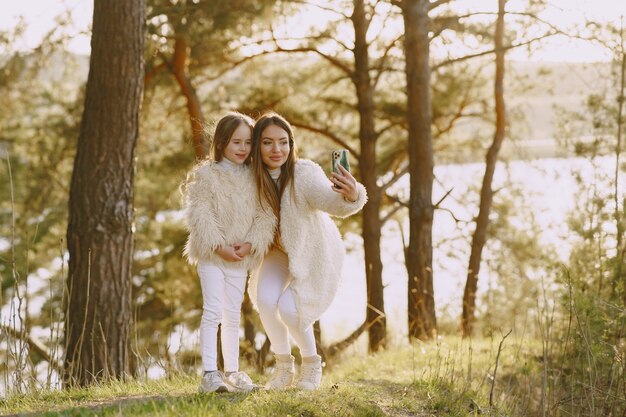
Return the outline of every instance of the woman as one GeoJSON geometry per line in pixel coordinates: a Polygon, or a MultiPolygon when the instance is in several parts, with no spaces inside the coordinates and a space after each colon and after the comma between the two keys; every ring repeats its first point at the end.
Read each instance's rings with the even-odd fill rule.
{"type": "Polygon", "coordinates": [[[258,275],[250,284],[251,295],[257,306],[276,359],[275,373],[266,386],[267,389],[283,389],[291,386],[294,378],[294,362],[289,343],[290,333],[298,346],[302,357],[301,373],[296,383],[297,388],[311,390],[319,388],[322,372],[321,358],[317,353],[312,325],[329,306],[338,288],[344,253],[343,243],[338,229],[328,215],[346,217],[359,211],[367,200],[366,190],[349,172],[341,167],[341,175],[333,173],[329,181],[320,166],[310,160],[298,160],[291,126],[283,117],[275,113],[267,113],[257,120],[253,131],[252,168],[256,178],[259,201],[264,211],[278,219],[278,226],[270,249],[264,260],[258,275]]]}

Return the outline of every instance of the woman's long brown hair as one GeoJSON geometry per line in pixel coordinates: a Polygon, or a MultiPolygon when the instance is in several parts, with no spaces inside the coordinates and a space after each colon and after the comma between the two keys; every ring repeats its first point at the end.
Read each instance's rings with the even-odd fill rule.
{"type": "Polygon", "coordinates": [[[280,201],[285,189],[289,184],[292,188],[292,197],[293,195],[295,164],[297,160],[297,152],[294,140],[293,130],[285,118],[274,112],[262,114],[257,120],[254,126],[252,138],[253,140],[252,150],[250,155],[252,168],[256,178],[258,198],[261,205],[264,209],[270,207],[277,219],[280,219],[280,201]],[[274,125],[284,130],[288,135],[290,148],[287,160],[281,167],[281,171],[278,183],[280,184],[278,188],[271,177],[268,169],[263,162],[261,156],[261,151],[262,133],[269,125],[274,125]]]}

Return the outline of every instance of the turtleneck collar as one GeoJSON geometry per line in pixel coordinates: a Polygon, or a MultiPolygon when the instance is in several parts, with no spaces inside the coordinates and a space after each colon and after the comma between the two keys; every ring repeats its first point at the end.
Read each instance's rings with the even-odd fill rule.
{"type": "Polygon", "coordinates": [[[281,172],[281,167],[270,170],[268,170],[269,173],[271,178],[276,182],[277,182],[280,176],[281,172]]]}
{"type": "Polygon", "coordinates": [[[236,170],[241,168],[242,165],[234,163],[227,158],[223,156],[222,160],[217,163],[217,166],[226,171],[232,172],[236,170]]]}

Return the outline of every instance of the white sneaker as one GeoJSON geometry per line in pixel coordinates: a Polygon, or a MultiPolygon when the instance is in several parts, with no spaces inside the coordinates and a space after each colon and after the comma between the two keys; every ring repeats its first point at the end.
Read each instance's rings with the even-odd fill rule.
{"type": "Polygon", "coordinates": [[[265,388],[267,390],[278,390],[290,388],[293,382],[295,372],[294,359],[293,355],[275,355],[276,361],[274,372],[270,380],[266,383],[265,388]]]}
{"type": "Polygon", "coordinates": [[[305,390],[315,390],[319,388],[321,382],[322,372],[322,363],[320,355],[315,355],[315,356],[303,358],[300,370],[300,374],[296,384],[297,388],[305,390]]]}
{"type": "Polygon", "coordinates": [[[222,373],[219,371],[206,372],[198,389],[199,393],[205,393],[216,392],[220,393],[229,391],[228,386],[225,384],[222,373]]]}
{"type": "Polygon", "coordinates": [[[228,385],[230,392],[250,392],[258,388],[258,387],[245,372],[239,371],[225,376],[224,381],[228,385]]]}

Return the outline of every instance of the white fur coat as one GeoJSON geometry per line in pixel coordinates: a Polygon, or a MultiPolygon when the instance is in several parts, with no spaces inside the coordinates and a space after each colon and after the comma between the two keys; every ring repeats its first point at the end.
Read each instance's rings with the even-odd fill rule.
{"type": "MultiPolygon", "coordinates": [[[[293,194],[291,185],[287,186],[281,200],[280,227],[282,243],[289,257],[289,270],[293,280],[290,286],[293,291],[301,327],[306,328],[319,318],[331,303],[338,289],[345,252],[343,241],[338,229],[329,214],[339,217],[347,217],[361,210],[367,200],[366,188],[358,182],[359,197],[356,202],[346,201],[342,196],[331,189],[332,184],[318,164],[308,160],[297,160],[295,168],[293,194]]],[[[256,303],[257,297],[257,277],[253,276],[249,288],[252,300],[256,303]]]]}
{"type": "Polygon", "coordinates": [[[257,267],[265,254],[273,238],[277,219],[272,215],[267,215],[259,206],[253,174],[248,166],[239,166],[207,161],[194,168],[187,183],[184,195],[185,217],[189,234],[184,252],[191,264],[200,260],[210,261],[218,265],[243,268],[251,271],[257,267]],[[238,262],[227,262],[214,252],[217,247],[231,245],[240,242],[249,242],[252,246],[251,254],[238,262]]]}

